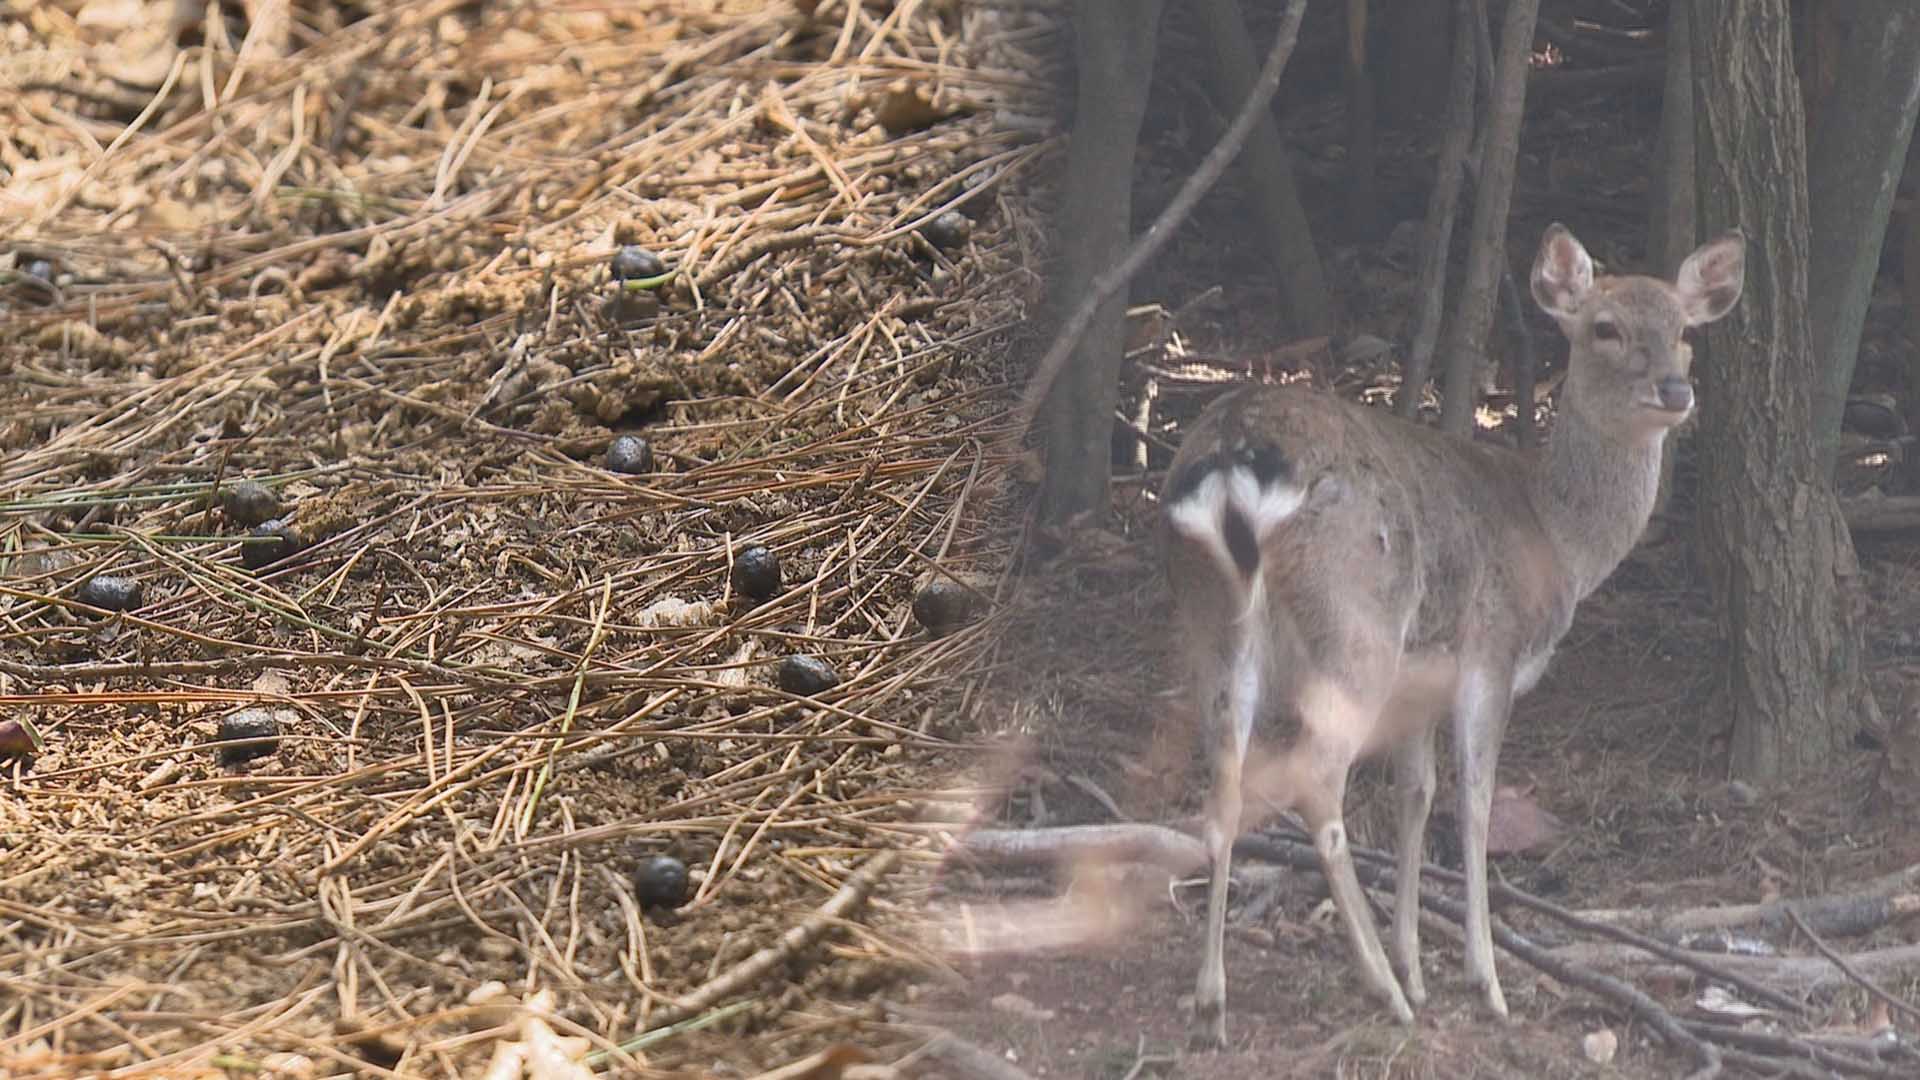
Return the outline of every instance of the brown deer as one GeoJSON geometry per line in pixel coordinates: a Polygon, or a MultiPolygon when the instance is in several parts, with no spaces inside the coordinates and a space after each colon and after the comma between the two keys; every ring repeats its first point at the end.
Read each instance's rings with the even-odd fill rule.
{"type": "Polygon", "coordinates": [[[1672,283],[1644,276],[1595,277],[1591,258],[1571,233],[1557,223],[1547,230],[1531,274],[1531,294],[1570,340],[1570,362],[1551,439],[1543,450],[1521,453],[1449,435],[1329,396],[1287,387],[1249,386],[1224,395],[1198,418],[1169,471],[1162,498],[1167,524],[1167,574],[1212,768],[1205,841],[1212,860],[1204,953],[1196,991],[1196,1036],[1202,1043],[1225,1044],[1224,918],[1231,850],[1247,803],[1260,815],[1295,809],[1309,828],[1364,981],[1403,1023],[1426,997],[1418,956],[1418,874],[1435,783],[1434,729],[1452,713],[1467,891],[1466,969],[1495,1014],[1507,1016],[1492,949],[1485,872],[1486,837],[1498,752],[1513,700],[1538,681],[1577,604],[1605,579],[1640,537],[1654,505],[1665,436],[1694,408],[1685,330],[1723,317],[1742,292],[1745,240],[1731,231],[1690,254],[1672,283]],[[1392,938],[1396,980],[1354,870],[1341,810],[1350,768],[1364,755],[1392,751],[1398,800],[1398,877],[1392,938]]]}

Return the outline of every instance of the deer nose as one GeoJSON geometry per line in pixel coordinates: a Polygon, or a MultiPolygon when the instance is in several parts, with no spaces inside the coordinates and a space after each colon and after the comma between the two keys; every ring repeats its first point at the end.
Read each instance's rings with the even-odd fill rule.
{"type": "Polygon", "coordinates": [[[1692,408],[1694,400],[1693,387],[1687,378],[1680,376],[1669,376],[1658,380],[1657,391],[1662,408],[1676,412],[1685,412],[1692,408]]]}

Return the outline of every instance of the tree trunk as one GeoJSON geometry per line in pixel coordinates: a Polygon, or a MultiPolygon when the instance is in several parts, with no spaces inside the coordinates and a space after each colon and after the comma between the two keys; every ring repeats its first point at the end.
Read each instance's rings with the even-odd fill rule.
{"type": "MultiPolygon", "coordinates": [[[[1664,278],[1672,276],[1699,241],[1695,224],[1692,65],[1691,61],[1690,4],[1676,1],[1670,8],[1665,60],[1666,65],[1653,194],[1650,207],[1647,255],[1650,272],[1664,278]]],[[[1667,451],[1663,456],[1654,512],[1657,528],[1661,528],[1671,496],[1675,464],[1678,456],[1674,437],[1670,436],[1667,451]]]]}
{"type": "MultiPolygon", "coordinates": [[[[1920,198],[1910,202],[1904,212],[1904,226],[1902,238],[1902,288],[1906,317],[1906,328],[1909,340],[1920,343],[1920,198]]],[[[1909,354],[1904,370],[1904,414],[1910,431],[1920,431],[1920,349],[1909,354]]],[[[1920,476],[1920,463],[1909,461],[1904,464],[1909,476],[1920,476]]]]}
{"type": "Polygon", "coordinates": [[[1442,355],[1448,359],[1440,426],[1459,434],[1468,431],[1478,398],[1474,375],[1483,361],[1505,259],[1505,240],[1538,0],[1510,0],[1503,27],[1490,101],[1486,140],[1478,174],[1468,267],[1442,355]]]}
{"type": "Polygon", "coordinates": [[[1402,416],[1412,418],[1418,413],[1440,333],[1445,302],[1447,271],[1459,195],[1475,124],[1475,99],[1477,56],[1474,44],[1474,6],[1467,0],[1454,0],[1455,13],[1452,56],[1443,133],[1427,210],[1421,248],[1414,330],[1395,410],[1402,416]]]}
{"type": "Polygon", "coordinates": [[[1717,597],[1729,650],[1727,699],[1732,715],[1731,775],[1755,783],[1774,784],[1832,767],[1871,704],[1861,669],[1862,646],[1858,568],[1839,506],[1822,472],[1811,417],[1811,393],[1820,372],[1805,317],[1809,283],[1809,218],[1802,105],[1793,71],[1787,0],[1696,0],[1692,24],[1699,218],[1707,233],[1738,225],[1749,237],[1745,293],[1729,317],[1709,327],[1703,338],[1699,547],[1717,597]]]}
{"type": "Polygon", "coordinates": [[[1370,239],[1379,228],[1375,184],[1376,166],[1376,140],[1373,84],[1369,76],[1367,46],[1369,0],[1346,0],[1348,29],[1344,70],[1345,80],[1348,142],[1347,154],[1349,225],[1353,235],[1370,239]]]}
{"type": "Polygon", "coordinates": [[[1670,9],[1666,50],[1666,67],[1654,186],[1650,207],[1647,251],[1650,274],[1669,278],[1700,241],[1695,225],[1692,71],[1689,3],[1675,2],[1670,9]]]}
{"type": "Polygon", "coordinates": [[[1827,4],[1834,78],[1818,115],[1810,117],[1809,189],[1812,245],[1809,307],[1814,355],[1823,361],[1813,400],[1813,422],[1825,468],[1832,469],[1869,300],[1877,274],[1895,191],[1920,106],[1920,11],[1908,0],[1858,0],[1845,4],[1827,4]]]}
{"type": "MultiPolygon", "coordinates": [[[[1290,332],[1300,338],[1324,336],[1333,330],[1332,305],[1311,228],[1297,193],[1291,164],[1277,126],[1269,120],[1254,127],[1237,165],[1249,179],[1246,187],[1253,209],[1260,219],[1279,279],[1282,303],[1290,332]]],[[[1198,11],[1216,62],[1212,74],[1216,97],[1229,115],[1247,99],[1260,70],[1236,0],[1201,0],[1198,11]]]]}
{"type": "MultiPolygon", "coordinates": [[[[1133,161],[1147,96],[1161,6],[1160,0],[1077,0],[1074,24],[1078,72],[1077,105],[1058,220],[1062,253],[1055,285],[1056,312],[1068,313],[1100,272],[1122,261],[1130,238],[1133,161]]],[[[1047,521],[1061,521],[1087,511],[1106,512],[1111,471],[1111,430],[1124,351],[1126,294],[1122,289],[1099,310],[1066,367],[1049,392],[1044,409],[1046,464],[1041,493],[1041,515],[1047,521]]]]}

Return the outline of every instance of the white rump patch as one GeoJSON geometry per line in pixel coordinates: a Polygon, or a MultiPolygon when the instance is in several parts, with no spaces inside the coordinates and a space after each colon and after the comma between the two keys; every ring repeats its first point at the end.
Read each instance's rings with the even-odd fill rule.
{"type": "Polygon", "coordinates": [[[1304,501],[1304,490],[1284,480],[1262,487],[1252,469],[1240,465],[1210,472],[1192,491],[1167,506],[1168,521],[1177,533],[1204,547],[1230,579],[1239,576],[1225,538],[1224,529],[1227,510],[1232,509],[1247,521],[1256,543],[1263,543],[1274,528],[1297,511],[1304,501]]]}
{"type": "Polygon", "coordinates": [[[1251,470],[1240,465],[1229,470],[1234,504],[1247,519],[1257,540],[1263,541],[1273,528],[1297,511],[1304,500],[1305,492],[1299,487],[1284,481],[1262,488],[1251,470]]]}

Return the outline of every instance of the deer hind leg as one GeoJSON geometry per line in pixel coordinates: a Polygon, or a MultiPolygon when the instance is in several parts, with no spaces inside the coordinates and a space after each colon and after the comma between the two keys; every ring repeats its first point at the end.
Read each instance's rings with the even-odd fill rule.
{"type": "Polygon", "coordinates": [[[1430,725],[1423,725],[1400,745],[1395,754],[1394,780],[1399,798],[1396,891],[1392,944],[1393,957],[1399,968],[1408,1000],[1415,1008],[1424,1003],[1426,996],[1419,956],[1419,883],[1424,851],[1424,838],[1436,785],[1434,731],[1430,725]]]}
{"type": "Polygon", "coordinates": [[[1467,878],[1466,961],[1468,982],[1481,988],[1488,1008],[1502,1019],[1509,1015],[1496,970],[1491,935],[1486,870],[1487,835],[1495,781],[1498,753],[1512,702],[1512,675],[1501,670],[1463,669],[1454,703],[1454,734],[1461,803],[1460,820],[1463,867],[1467,878]]]}
{"type": "Polygon", "coordinates": [[[1200,1047],[1223,1048],[1226,1044],[1226,1016],[1223,942],[1232,847],[1239,834],[1244,802],[1243,770],[1263,687],[1264,629],[1255,624],[1237,641],[1230,662],[1203,675],[1195,685],[1204,697],[1200,704],[1212,772],[1204,831],[1211,864],[1202,962],[1196,985],[1193,1043],[1200,1047]]]}
{"type": "Polygon", "coordinates": [[[1241,778],[1243,759],[1237,748],[1228,745],[1213,747],[1213,785],[1209,797],[1204,837],[1211,859],[1203,958],[1196,985],[1194,1043],[1201,1047],[1224,1048],[1227,1043],[1223,944],[1232,845],[1238,834],[1242,808],[1241,778]]]}
{"type": "Polygon", "coordinates": [[[1294,771],[1300,786],[1295,802],[1308,826],[1363,980],[1403,1024],[1413,1022],[1413,1012],[1391,969],[1367,901],[1356,876],[1344,820],[1343,805],[1347,777],[1365,735],[1378,720],[1381,703],[1367,703],[1322,682],[1301,695],[1302,738],[1294,771]]]}

